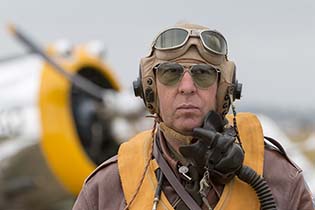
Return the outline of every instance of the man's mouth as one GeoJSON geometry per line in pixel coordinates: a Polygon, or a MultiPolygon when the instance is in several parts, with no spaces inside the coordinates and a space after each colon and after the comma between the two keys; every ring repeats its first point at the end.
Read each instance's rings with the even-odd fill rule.
{"type": "Polygon", "coordinates": [[[184,104],[179,106],[175,109],[178,110],[191,110],[198,109],[199,111],[199,107],[198,107],[194,105],[188,104],[184,104]]]}

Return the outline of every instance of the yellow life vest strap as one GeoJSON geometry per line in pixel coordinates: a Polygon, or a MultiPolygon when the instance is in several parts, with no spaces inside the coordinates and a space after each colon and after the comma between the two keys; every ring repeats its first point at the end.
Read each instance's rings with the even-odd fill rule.
{"type": "MultiPolygon", "coordinates": [[[[159,167],[155,160],[151,160],[152,152],[153,140],[151,135],[152,131],[146,131],[139,134],[127,142],[123,143],[120,147],[118,153],[118,167],[123,190],[126,202],[128,205],[131,201],[131,200],[135,193],[137,194],[136,197],[129,208],[129,210],[152,209],[154,197],[154,193],[157,186],[157,180],[155,174],[155,170],[159,167]],[[145,176],[141,184],[140,182],[144,172],[147,161],[150,161],[148,169],[145,173],[145,176]],[[138,192],[136,192],[140,183],[141,185],[138,192]]],[[[160,201],[158,206],[158,210],[164,209],[165,210],[173,210],[171,205],[162,191],[160,201]]]]}

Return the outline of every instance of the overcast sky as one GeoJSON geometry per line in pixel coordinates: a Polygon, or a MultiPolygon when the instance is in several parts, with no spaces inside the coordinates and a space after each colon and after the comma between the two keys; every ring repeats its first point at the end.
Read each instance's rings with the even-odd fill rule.
{"type": "Polygon", "coordinates": [[[47,44],[59,39],[67,39],[74,43],[85,42],[96,39],[104,42],[107,54],[107,61],[113,68],[121,79],[122,85],[127,88],[131,88],[131,83],[137,76],[139,59],[148,52],[148,48],[156,34],[162,29],[172,25],[179,21],[187,21],[205,25],[218,30],[226,36],[229,45],[230,59],[236,62],[239,81],[243,83],[243,98],[239,104],[256,104],[296,108],[300,109],[314,107],[315,95],[314,81],[315,77],[314,65],[315,59],[315,0],[303,0],[295,1],[281,0],[275,1],[271,0],[259,1],[246,0],[230,1],[176,1],[166,0],[152,1],[146,0],[118,1],[92,0],[88,1],[72,0],[65,1],[57,0],[50,1],[36,0],[21,1],[15,0],[0,0],[0,58],[24,52],[24,48],[11,37],[6,31],[6,22],[14,22],[40,43],[47,44]]]}

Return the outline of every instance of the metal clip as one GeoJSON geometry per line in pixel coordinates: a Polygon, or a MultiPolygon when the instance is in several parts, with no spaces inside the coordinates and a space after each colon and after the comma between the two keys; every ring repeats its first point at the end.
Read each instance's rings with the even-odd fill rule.
{"type": "Polygon", "coordinates": [[[187,166],[181,166],[180,168],[179,166],[178,172],[182,174],[184,177],[190,181],[193,179],[186,174],[189,170],[187,166]]]}
{"type": "Polygon", "coordinates": [[[213,210],[210,205],[207,199],[207,192],[209,188],[210,185],[208,184],[209,182],[209,174],[207,169],[206,172],[205,172],[203,177],[200,181],[200,188],[199,192],[202,198],[203,203],[207,206],[208,210],[213,210]]]}

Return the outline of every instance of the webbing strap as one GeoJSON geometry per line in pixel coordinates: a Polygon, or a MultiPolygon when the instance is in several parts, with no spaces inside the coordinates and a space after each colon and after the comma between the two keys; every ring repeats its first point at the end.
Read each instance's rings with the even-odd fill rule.
{"type": "Polygon", "coordinates": [[[188,193],[183,186],[176,177],[170,167],[166,161],[163,157],[157,145],[157,142],[155,138],[153,150],[153,155],[155,158],[159,166],[166,178],[169,182],[173,188],[183,201],[188,207],[189,209],[194,210],[202,210],[201,208],[196,202],[188,193]]]}

